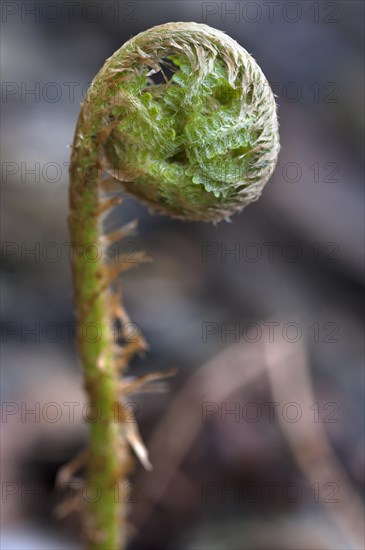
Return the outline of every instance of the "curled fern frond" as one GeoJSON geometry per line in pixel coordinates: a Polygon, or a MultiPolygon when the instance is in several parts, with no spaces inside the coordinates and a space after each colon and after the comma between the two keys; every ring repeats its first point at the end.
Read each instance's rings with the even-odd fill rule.
{"type": "Polygon", "coordinates": [[[202,24],[181,22],[164,24],[150,29],[132,38],[109,59],[94,80],[86,102],[85,115],[90,121],[90,139],[98,135],[107,170],[122,183],[124,190],[142,200],[156,210],[180,218],[189,220],[220,221],[259,197],[274,168],[279,150],[278,124],[274,97],[266,78],[253,58],[234,40],[222,32],[202,24]]]}

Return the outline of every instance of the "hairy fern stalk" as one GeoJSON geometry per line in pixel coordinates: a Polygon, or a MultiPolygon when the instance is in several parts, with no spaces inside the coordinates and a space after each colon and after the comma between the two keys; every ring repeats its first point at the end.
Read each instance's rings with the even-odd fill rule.
{"type": "MultiPolygon", "coordinates": [[[[110,235],[103,235],[101,217],[121,200],[109,193],[124,191],[138,198],[154,210],[180,219],[215,222],[225,219],[259,197],[274,168],[279,149],[278,126],[275,102],[270,86],[254,59],[237,43],[222,32],[200,23],[166,23],[143,32],[130,40],[109,58],[92,83],[79,115],[72,149],[69,228],[74,248],[73,262],[74,296],[78,330],[78,349],[83,367],[85,387],[89,401],[95,403],[101,413],[98,421],[90,423],[90,448],[63,470],[62,477],[70,476],[87,461],[88,480],[100,490],[101,497],[88,504],[84,524],[88,549],[117,550],[124,547],[126,539],[124,500],[125,483],[131,466],[130,445],[147,468],[150,464],[135,423],[125,422],[125,398],[143,384],[158,377],[158,373],[131,380],[124,376],[131,357],[147,348],[142,335],[133,343],[117,346],[110,328],[117,320],[124,327],[129,320],[122,306],[118,280],[119,274],[132,266],[121,257],[118,262],[107,263],[108,246],[113,242],[127,236],[133,228],[133,223],[110,235]],[[104,252],[94,261],[89,261],[81,251],[91,242],[104,252]],[[94,341],[85,337],[85,328],[95,323],[101,336],[94,341]]],[[[146,261],[149,257],[140,253],[136,261],[146,261]]]]}

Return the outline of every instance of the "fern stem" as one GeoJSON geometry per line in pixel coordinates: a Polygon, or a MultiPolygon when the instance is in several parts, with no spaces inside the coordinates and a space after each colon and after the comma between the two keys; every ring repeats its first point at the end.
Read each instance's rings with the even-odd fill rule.
{"type": "Polygon", "coordinates": [[[121,549],[124,536],[124,520],[123,499],[119,493],[119,484],[123,487],[123,468],[127,470],[127,449],[123,442],[116,416],[118,399],[116,392],[117,384],[117,376],[113,354],[111,299],[109,287],[105,285],[106,275],[103,244],[100,237],[100,222],[97,215],[100,204],[99,176],[91,180],[87,176],[91,166],[100,170],[97,150],[85,149],[80,138],[83,125],[83,112],[81,112],[75,136],[71,167],[70,208],[69,227],[73,250],[72,266],[74,285],[74,301],[76,310],[78,351],[83,365],[85,385],[90,413],[90,447],[88,469],[88,482],[92,494],[88,498],[86,533],[89,549],[121,549]]]}

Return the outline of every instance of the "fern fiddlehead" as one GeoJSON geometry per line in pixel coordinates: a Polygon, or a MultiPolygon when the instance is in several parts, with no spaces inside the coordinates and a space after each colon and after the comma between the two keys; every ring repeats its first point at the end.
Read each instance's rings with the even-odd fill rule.
{"type": "MultiPolygon", "coordinates": [[[[124,422],[123,397],[146,379],[137,380],[133,384],[124,383],[122,375],[131,357],[147,347],[141,334],[133,344],[118,348],[114,343],[110,326],[118,319],[122,325],[128,320],[121,303],[116,281],[119,274],[132,266],[122,261],[111,264],[106,261],[108,244],[129,234],[131,224],[112,235],[102,235],[100,217],[120,201],[117,197],[105,198],[107,191],[118,189],[137,197],[154,210],[180,219],[215,222],[225,219],[259,197],[274,168],[279,149],[278,126],[275,101],[268,82],[253,58],[231,38],[222,32],[201,24],[184,22],[160,25],[135,36],[110,57],[93,81],[81,109],[72,146],[69,229],[74,248],[73,260],[74,298],[78,330],[78,349],[82,363],[88,399],[97,405],[100,418],[90,424],[90,447],[88,451],[88,479],[100,489],[100,498],[88,505],[86,528],[89,549],[120,549],[125,543],[123,496],[116,489],[127,476],[130,466],[129,443],[147,467],[149,463],[135,424],[124,422]],[[79,250],[92,242],[105,252],[91,263],[79,250]],[[85,327],[95,323],[100,336],[95,341],[85,338],[85,327]]],[[[140,253],[137,259],[144,262],[148,257],[140,253]]]]}

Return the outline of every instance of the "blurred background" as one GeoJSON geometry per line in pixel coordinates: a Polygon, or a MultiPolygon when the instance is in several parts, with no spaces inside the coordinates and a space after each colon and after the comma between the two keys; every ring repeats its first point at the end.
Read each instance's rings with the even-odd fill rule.
{"type": "Polygon", "coordinates": [[[153,215],[129,197],[105,222],[108,232],[137,217],[140,223],[137,236],[117,246],[145,250],[154,257],[154,263],[141,266],[122,277],[125,307],[151,346],[145,358],[135,358],[130,368],[131,375],[174,367],[179,368],[166,393],[136,395],[131,404],[155,469],[147,474],[136,462],[129,500],[131,531],[130,549],[228,549],[267,550],[364,548],[363,503],[364,469],[363,272],[363,88],[364,4],[360,1],[165,1],[1,2],[2,157],[2,450],[1,549],[81,549],[79,513],[75,512],[57,520],[54,510],[66,496],[54,486],[57,470],[85,446],[87,439],[81,371],[75,352],[68,230],[68,164],[75,123],[85,91],[102,64],[126,39],[154,25],[172,21],[197,21],[227,32],[256,58],[277,96],[282,147],[277,168],[261,198],[228,223],[213,225],[180,222],[153,215]]]}

